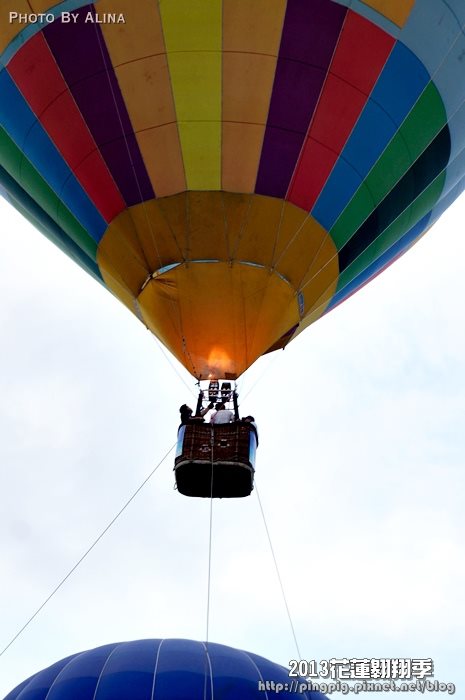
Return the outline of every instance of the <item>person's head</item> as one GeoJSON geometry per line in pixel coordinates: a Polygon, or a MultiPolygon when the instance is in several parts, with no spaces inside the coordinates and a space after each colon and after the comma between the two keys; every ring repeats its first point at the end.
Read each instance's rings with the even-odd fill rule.
{"type": "Polygon", "coordinates": [[[224,410],[225,408],[225,404],[221,402],[220,402],[216,404],[215,408],[217,411],[224,410]]]}
{"type": "Polygon", "coordinates": [[[191,408],[185,404],[183,404],[180,408],[179,410],[181,415],[181,417],[189,417],[192,413],[193,412],[191,408]]]}
{"type": "Polygon", "coordinates": [[[250,416],[246,416],[244,419],[245,422],[255,422],[255,420],[253,416],[249,415],[250,416]]]}

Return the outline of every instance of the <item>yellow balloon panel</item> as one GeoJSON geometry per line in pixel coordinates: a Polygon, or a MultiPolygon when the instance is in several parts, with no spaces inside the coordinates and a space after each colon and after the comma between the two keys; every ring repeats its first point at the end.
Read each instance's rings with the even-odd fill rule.
{"type": "Polygon", "coordinates": [[[99,0],[95,5],[99,13],[122,13],[125,19],[125,24],[101,24],[100,26],[105,38],[105,42],[112,58],[112,64],[116,66],[153,56],[164,54],[166,51],[158,3],[153,2],[153,0],[137,0],[137,2],[128,2],[128,0],[99,0]]]}
{"type": "Polygon", "coordinates": [[[396,24],[401,27],[405,24],[416,1],[417,0],[362,0],[364,3],[377,11],[389,19],[396,24]]]}
{"type": "Polygon", "coordinates": [[[161,126],[139,132],[136,136],[147,171],[156,194],[161,198],[186,189],[186,182],[178,128],[176,123],[170,123],[161,126]]]}
{"type": "Polygon", "coordinates": [[[28,14],[31,12],[31,8],[27,0],[0,0],[0,15],[1,19],[0,24],[0,51],[3,52],[10,42],[24,27],[18,23],[14,23],[9,21],[10,12],[16,12],[24,14],[28,14]]]}

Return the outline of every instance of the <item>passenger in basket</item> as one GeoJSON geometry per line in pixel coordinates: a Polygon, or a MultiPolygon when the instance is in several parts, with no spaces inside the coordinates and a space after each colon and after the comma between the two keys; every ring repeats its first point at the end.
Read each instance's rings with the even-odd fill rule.
{"type": "Polygon", "coordinates": [[[251,425],[255,433],[257,442],[257,447],[259,442],[258,435],[258,429],[255,420],[253,416],[250,415],[243,418],[242,421],[251,425]]]}
{"type": "Polygon", "coordinates": [[[215,407],[215,412],[211,416],[210,422],[213,424],[227,424],[232,422],[235,420],[234,413],[230,410],[225,408],[225,403],[217,403],[215,407]]]}
{"type": "Polygon", "coordinates": [[[180,413],[181,425],[185,425],[191,422],[196,422],[203,421],[203,417],[212,407],[213,409],[213,404],[209,404],[207,407],[200,410],[200,414],[194,416],[192,408],[184,404],[179,408],[180,413]]]}

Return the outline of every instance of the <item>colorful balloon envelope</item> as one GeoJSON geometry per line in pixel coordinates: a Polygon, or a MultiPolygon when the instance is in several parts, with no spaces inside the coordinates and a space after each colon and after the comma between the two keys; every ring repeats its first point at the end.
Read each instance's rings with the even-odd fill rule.
{"type": "Polygon", "coordinates": [[[0,188],[9,200],[44,233],[122,301],[197,378],[238,376],[267,350],[283,347],[311,324],[366,283],[410,247],[463,190],[465,170],[465,3],[461,0],[127,0],[9,2],[0,0],[0,188]]]}
{"type": "Polygon", "coordinates": [[[151,639],[108,645],[70,656],[41,671],[22,683],[7,696],[5,700],[182,700],[262,700],[278,693],[281,698],[307,700],[325,700],[326,696],[317,691],[307,690],[308,684],[301,678],[289,678],[289,670],[254,654],[215,643],[205,643],[181,639],[151,639]]]}

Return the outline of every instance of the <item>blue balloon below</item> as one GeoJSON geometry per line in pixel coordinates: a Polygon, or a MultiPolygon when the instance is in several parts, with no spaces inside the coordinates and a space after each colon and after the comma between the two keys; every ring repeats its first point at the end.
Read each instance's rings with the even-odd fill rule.
{"type": "Polygon", "coordinates": [[[70,656],[35,674],[7,695],[6,700],[262,700],[272,697],[278,697],[282,700],[296,698],[303,700],[327,700],[320,692],[299,690],[298,685],[303,679],[290,679],[286,668],[251,653],[219,644],[179,639],[153,639],[111,644],[70,656]]]}

